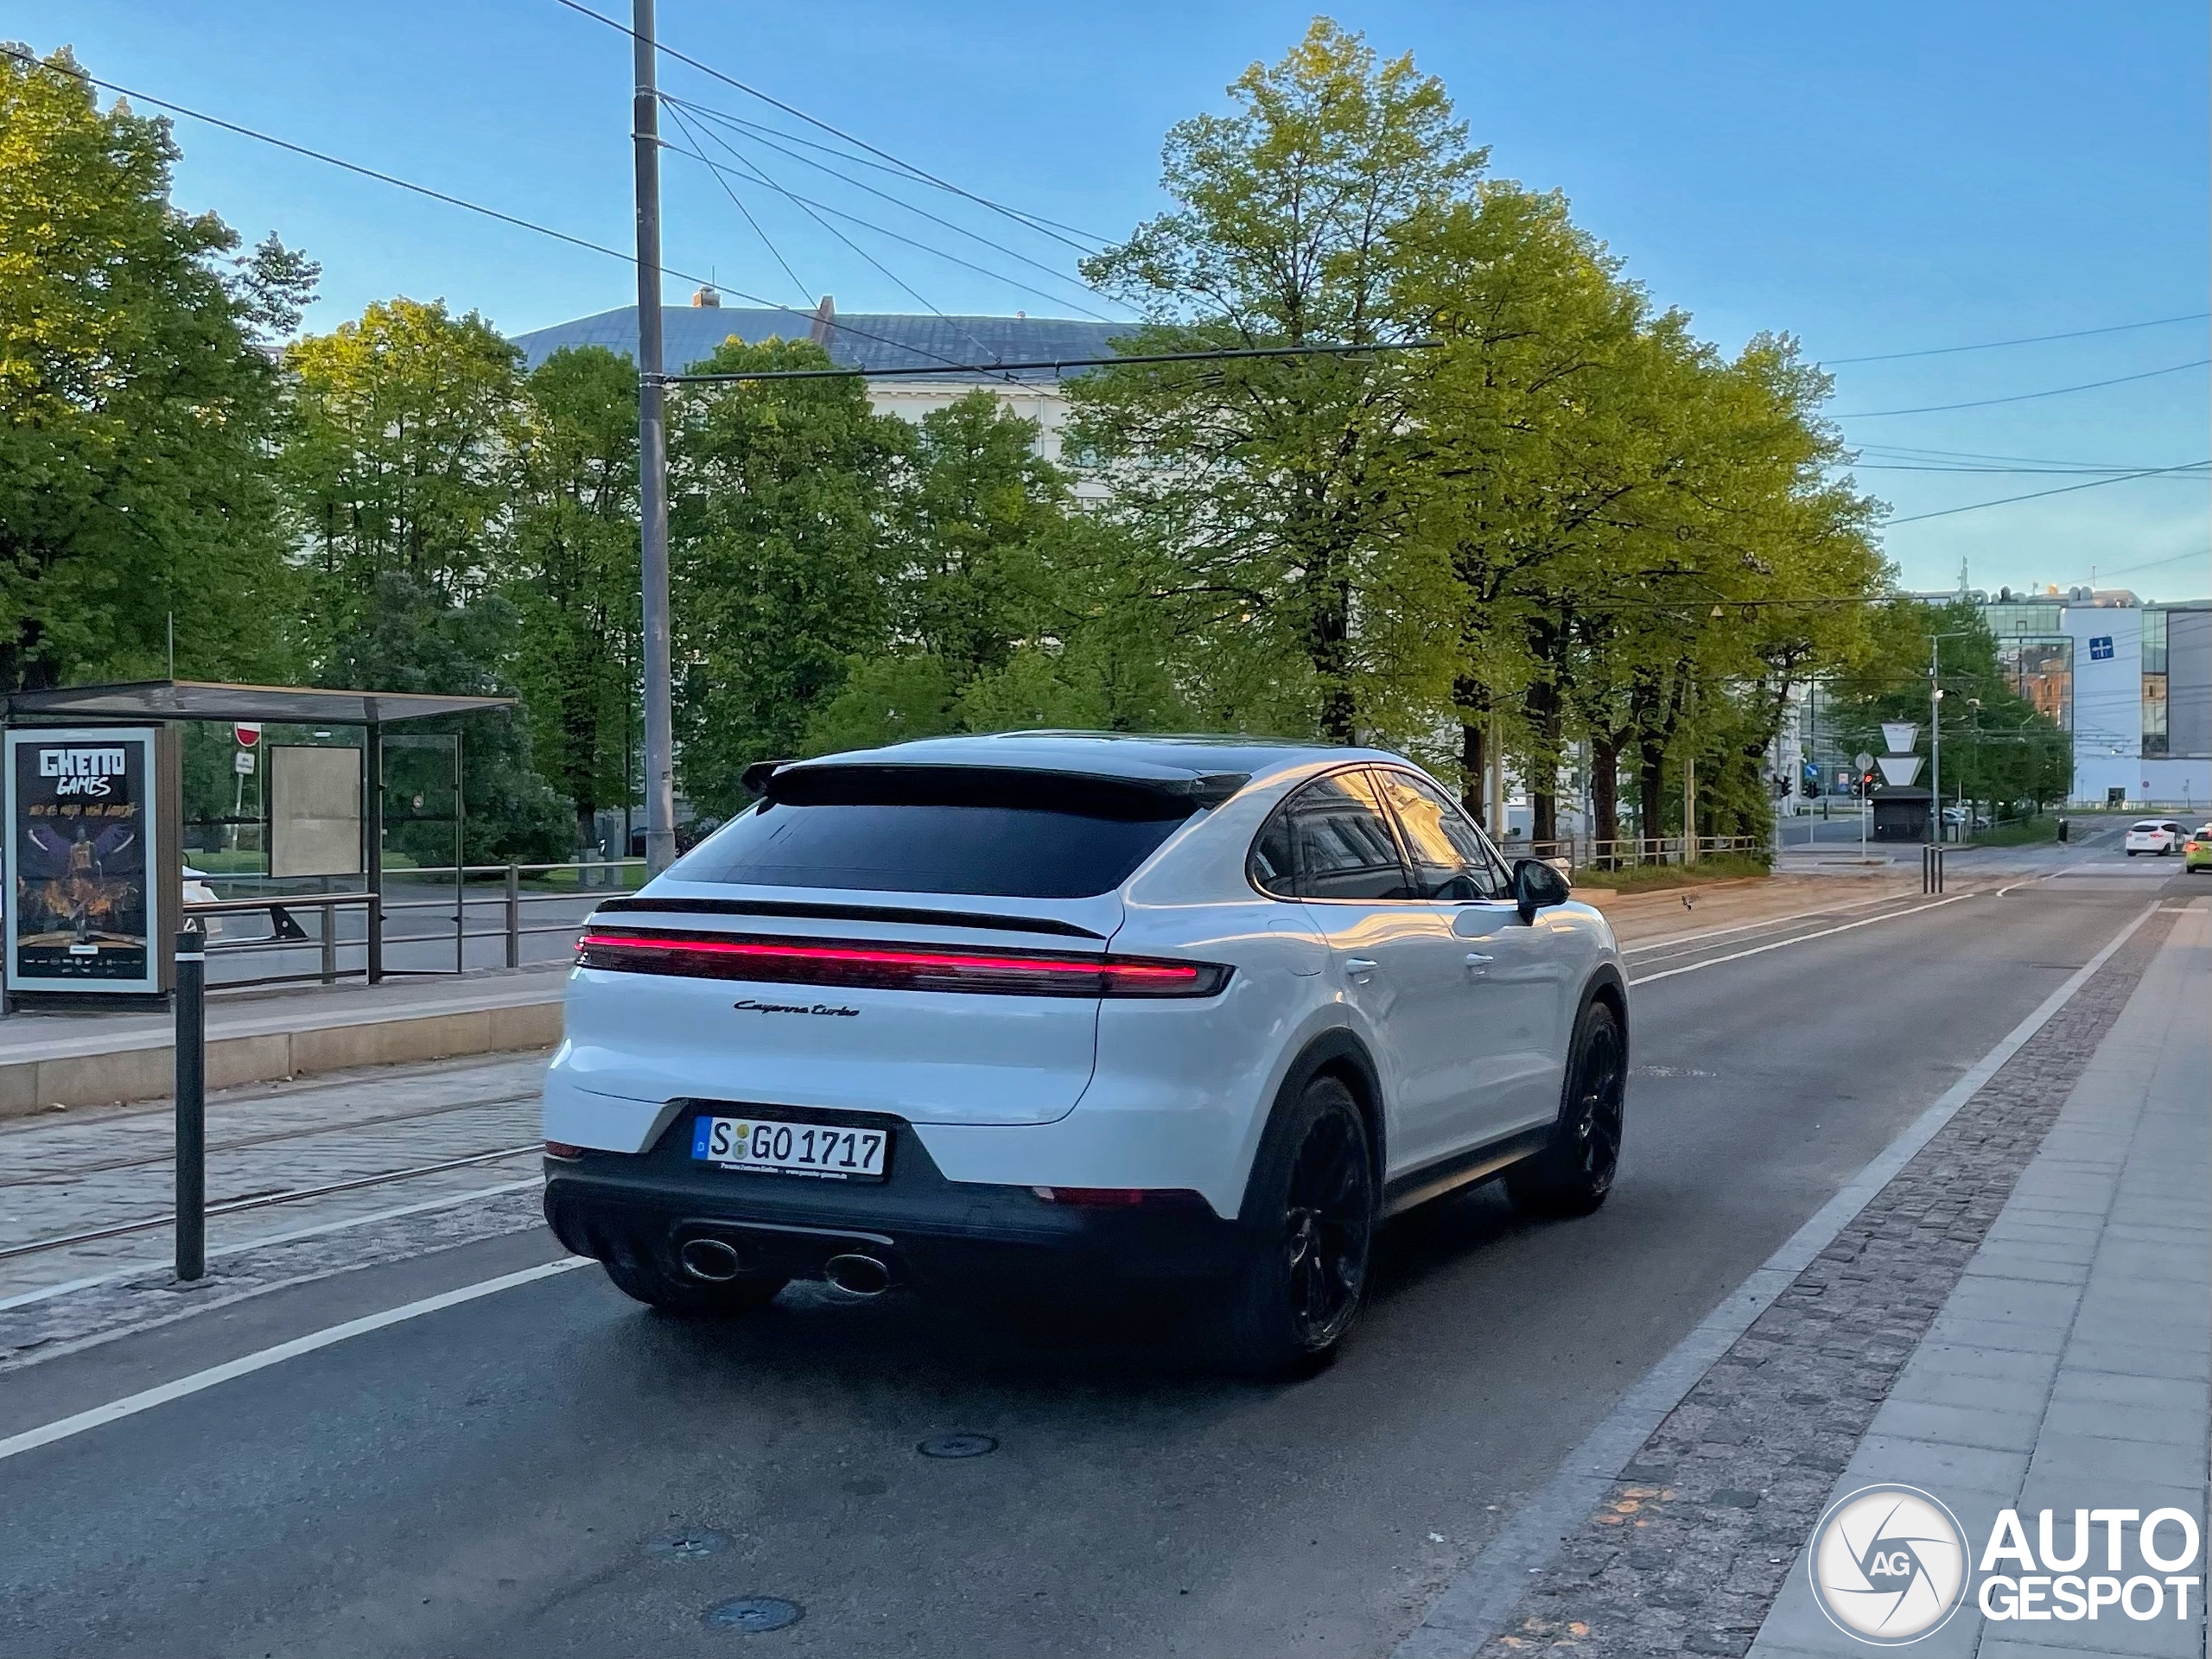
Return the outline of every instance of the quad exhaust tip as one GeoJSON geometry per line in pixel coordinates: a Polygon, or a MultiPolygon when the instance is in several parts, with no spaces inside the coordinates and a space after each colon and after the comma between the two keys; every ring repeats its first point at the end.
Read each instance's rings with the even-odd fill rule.
{"type": "Polygon", "coordinates": [[[824,1263],[823,1274],[830,1283],[852,1294],[872,1297],[881,1294],[891,1287],[893,1277],[889,1265],[876,1256],[857,1253],[849,1253],[832,1256],[824,1263]]]}
{"type": "Polygon", "coordinates": [[[713,1283],[723,1283],[738,1277],[745,1264],[735,1248],[721,1239],[702,1236],[688,1239],[678,1250],[678,1261],[684,1272],[695,1280],[713,1283]]]}

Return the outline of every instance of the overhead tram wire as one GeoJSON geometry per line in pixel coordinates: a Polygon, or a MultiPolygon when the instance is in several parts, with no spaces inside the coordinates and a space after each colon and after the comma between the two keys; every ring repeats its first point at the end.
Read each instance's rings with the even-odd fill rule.
{"type": "Polygon", "coordinates": [[[2189,472],[2206,467],[2208,462],[2193,462],[2174,467],[2092,480],[2086,482],[1886,520],[1885,527],[1936,518],[2000,505],[2164,474],[2189,472]]]}
{"type": "Polygon", "coordinates": [[[1289,359],[1307,356],[1336,356],[1436,349],[1444,342],[1424,340],[1357,344],[1324,344],[1119,355],[1102,357],[953,365],[945,369],[925,367],[864,368],[861,367],[668,374],[660,378],[668,384],[730,384],[836,378],[874,378],[914,377],[948,372],[995,373],[1060,372],[1071,369],[1249,359],[1289,359]]]}
{"type": "MultiPolygon", "coordinates": [[[[679,105],[702,119],[737,129],[755,141],[785,156],[824,173],[906,212],[911,213],[1021,263],[1102,300],[1114,302],[1111,297],[1055,267],[1032,257],[950,220],[929,212],[868,184],[823,162],[815,161],[779,143],[769,135],[772,130],[693,102],[662,93],[662,103],[671,107],[679,105]]],[[[1076,303],[1020,283],[979,265],[972,264],[921,243],[910,241],[910,245],[961,264],[968,268],[1010,283],[1058,305],[1076,303]]],[[[839,214],[889,236],[898,234],[855,215],[839,214]]],[[[1080,307],[1101,322],[1116,321],[1080,307]]],[[[817,201],[814,205],[833,213],[839,212],[817,201]]],[[[736,153],[732,147],[717,137],[726,149],[736,153]]]]}
{"type": "MultiPolygon", "coordinates": [[[[715,174],[716,180],[734,206],[793,284],[795,291],[803,296],[810,296],[814,290],[799,279],[779,248],[718,169],[715,174]]],[[[695,146],[698,140],[682,111],[664,98],[662,104],[693,138],[695,146]]],[[[674,149],[664,142],[663,148],[674,149]]]]}
{"type": "MultiPolygon", "coordinates": [[[[91,74],[73,66],[48,64],[26,51],[0,42],[0,54],[36,68],[53,69],[89,85],[387,185],[634,266],[635,255],[305,146],[91,74]]],[[[840,321],[836,327],[843,333],[969,372],[991,372],[988,365],[959,365],[935,352],[840,321]]],[[[660,268],[668,275],[708,285],[766,308],[789,312],[789,306],[664,264],[660,268]]]]}
{"type": "Polygon", "coordinates": [[[2212,315],[2212,312],[2202,312],[2132,323],[2037,336],[1960,346],[1840,358],[1826,358],[1819,359],[1824,365],[1830,366],[1905,359],[2078,339],[2203,320],[2212,315]]]}
{"type": "MultiPolygon", "coordinates": [[[[788,191],[754,163],[732,149],[728,150],[756,181],[794,203],[823,229],[942,321],[958,327],[957,322],[909,283],[820,215],[807,202],[788,191]]],[[[986,353],[990,349],[970,331],[963,327],[959,329],[980,352],[986,353]]],[[[702,153],[693,151],[694,158],[713,168],[715,165],[702,153]]]]}
{"type": "MultiPolygon", "coordinates": [[[[656,39],[653,44],[658,52],[895,166],[915,179],[970,200],[1088,253],[1093,250],[1069,239],[1070,236],[1084,237],[1103,246],[1109,238],[1009,207],[957,186],[784,102],[656,39]]],[[[626,25],[574,0],[555,0],[560,5],[634,39],[635,32],[626,25]]]]}
{"type": "Polygon", "coordinates": [[[2027,401],[2152,378],[2212,365],[2212,357],[2171,365],[2164,368],[2094,382],[1993,398],[1980,399],[1949,404],[1882,410],[1843,412],[1825,416],[1829,419],[1844,420],[1940,412],[2027,401]]]}
{"type": "MultiPolygon", "coordinates": [[[[850,213],[811,198],[799,194],[778,182],[718,135],[709,134],[716,143],[750,170],[750,175],[755,182],[761,183],[800,207],[803,211],[814,210],[855,224],[904,244],[917,250],[959,265],[965,269],[1040,298],[1052,304],[1070,306],[1098,321],[1110,324],[1116,321],[1085,307],[985,266],[975,263],[925,243],[919,241],[855,214],[850,213]]],[[[688,155],[719,175],[728,170],[696,147],[697,141],[697,130],[681,113],[677,101],[664,99],[661,100],[694,139],[695,148],[689,151],[680,150],[677,153],[688,155]]],[[[957,231],[960,227],[938,219],[937,223],[947,224],[949,227],[957,231]]],[[[1047,266],[1039,267],[1056,276],[1061,275],[1047,266]]],[[[896,199],[886,196],[886,200],[893,201],[894,205],[905,205],[896,203],[896,199]]],[[[935,215],[923,215],[935,219],[935,215]]],[[[665,148],[675,149],[675,146],[664,145],[665,148]]],[[[921,296],[915,295],[918,302],[921,296]]],[[[928,302],[921,301],[925,306],[928,302]]]]}

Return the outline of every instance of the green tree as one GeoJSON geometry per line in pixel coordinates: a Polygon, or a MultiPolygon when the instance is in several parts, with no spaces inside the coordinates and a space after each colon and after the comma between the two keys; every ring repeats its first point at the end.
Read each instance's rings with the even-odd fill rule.
{"type": "MultiPolygon", "coordinates": [[[[911,437],[903,422],[873,413],[860,380],[828,379],[686,388],[671,403],[670,454],[671,590],[677,671],[676,711],[683,793],[707,812],[726,816],[746,798],[739,777],[747,764],[801,753],[810,717],[838,695],[854,659],[880,654],[888,644],[893,555],[885,520],[894,469],[911,437]]],[[[813,342],[771,340],[751,346],[730,340],[702,367],[716,372],[829,367],[828,353],[813,342]]]]}
{"type": "Polygon", "coordinates": [[[513,431],[512,514],[503,592],[518,617],[512,673],[524,700],[536,766],[571,804],[578,845],[591,844],[597,810],[628,800],[640,622],[637,507],[637,381],[629,361],[601,346],[556,352],[527,377],[513,431]]]}
{"type": "Polygon", "coordinates": [[[397,298],[369,305],[359,320],[294,343],[284,354],[292,378],[293,426],[283,454],[283,471],[314,581],[311,627],[325,648],[360,624],[387,574],[397,574],[453,604],[467,603],[491,584],[493,541],[502,531],[512,486],[509,465],[519,409],[518,353],[474,311],[454,318],[443,304],[397,298]]]}
{"type": "Polygon", "coordinates": [[[38,63],[21,47],[0,52],[0,686],[44,686],[81,677],[164,672],[172,618],[179,671],[206,676],[282,674],[282,635],[267,620],[290,609],[290,589],[264,451],[278,406],[277,377],[264,347],[295,326],[315,268],[271,238],[240,257],[238,236],[212,214],[184,215],[169,202],[171,171],[179,154],[165,120],[140,118],[120,101],[104,111],[66,51],[38,63]]]}
{"type": "MultiPolygon", "coordinates": [[[[455,318],[442,305],[401,299],[371,304],[360,319],[289,347],[293,416],[280,461],[308,600],[301,627],[302,653],[320,685],[465,695],[513,696],[523,620],[508,597],[518,453],[528,437],[514,349],[474,313],[455,318]]],[[[462,734],[468,861],[557,857],[572,848],[574,817],[532,766],[528,723],[501,712],[410,733],[455,729],[462,734]]],[[[449,802],[414,820],[413,795],[435,795],[443,760],[395,750],[391,846],[423,861],[444,862],[452,854],[449,802]]]]}
{"type": "MultiPolygon", "coordinates": [[[[1389,584],[1411,508],[1402,474],[1418,436],[1412,414],[1421,354],[1389,352],[1113,367],[1074,382],[1071,435],[1081,455],[1111,482],[1116,511],[1172,566],[1154,599],[1182,613],[1173,631],[1205,639],[1204,671],[1234,688],[1224,702],[1343,741],[1371,721],[1369,707],[1402,702],[1388,688],[1398,666],[1373,648],[1387,638],[1363,626],[1373,591],[1389,584]]],[[[1122,343],[1138,353],[1292,346],[1403,346],[1422,339],[1429,321],[1406,290],[1422,251],[1472,189],[1485,155],[1469,147],[1440,83],[1402,58],[1382,63],[1359,37],[1321,18],[1281,63],[1250,67],[1230,89],[1236,112],[1182,122],[1167,137],[1162,184],[1177,206],[1083,264],[1087,281],[1136,308],[1147,321],[1122,343]]]]}
{"type": "MultiPolygon", "coordinates": [[[[461,734],[464,862],[550,861],[571,852],[571,822],[561,799],[531,766],[528,728],[514,712],[495,711],[450,719],[413,722],[392,734],[385,766],[386,847],[422,864],[447,865],[454,853],[452,761],[446,752],[413,740],[461,734]]],[[[386,570],[358,607],[359,625],[335,641],[319,667],[324,684],[454,695],[512,696],[516,689],[499,667],[519,628],[516,610],[497,593],[480,593],[457,605],[409,575],[386,570]]]]}

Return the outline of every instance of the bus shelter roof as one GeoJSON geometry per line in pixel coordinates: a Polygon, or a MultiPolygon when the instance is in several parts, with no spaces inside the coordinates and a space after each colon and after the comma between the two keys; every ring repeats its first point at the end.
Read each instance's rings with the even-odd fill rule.
{"type": "Polygon", "coordinates": [[[7,715],[162,721],[188,720],[303,725],[337,724],[365,727],[512,707],[517,700],[508,697],[250,685],[164,679],[16,692],[6,696],[7,715]]]}

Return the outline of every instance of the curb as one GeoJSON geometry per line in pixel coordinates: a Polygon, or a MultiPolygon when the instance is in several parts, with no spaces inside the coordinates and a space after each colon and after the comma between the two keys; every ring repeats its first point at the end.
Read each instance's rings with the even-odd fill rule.
{"type": "MultiPolygon", "coordinates": [[[[455,1008],[366,1013],[299,1028],[283,1029],[283,1016],[238,1022],[249,1028],[227,1035],[210,1035],[207,1044],[207,1083],[213,1090],[359,1067],[550,1047],[562,1040],[563,977],[554,977],[552,984],[455,1008]]],[[[100,1105],[167,1097],[174,1090],[175,1044],[165,1033],[144,1033],[102,1048],[84,1039],[48,1045],[49,1052],[0,1063],[0,1120],[32,1116],[54,1107],[100,1105]]]]}

